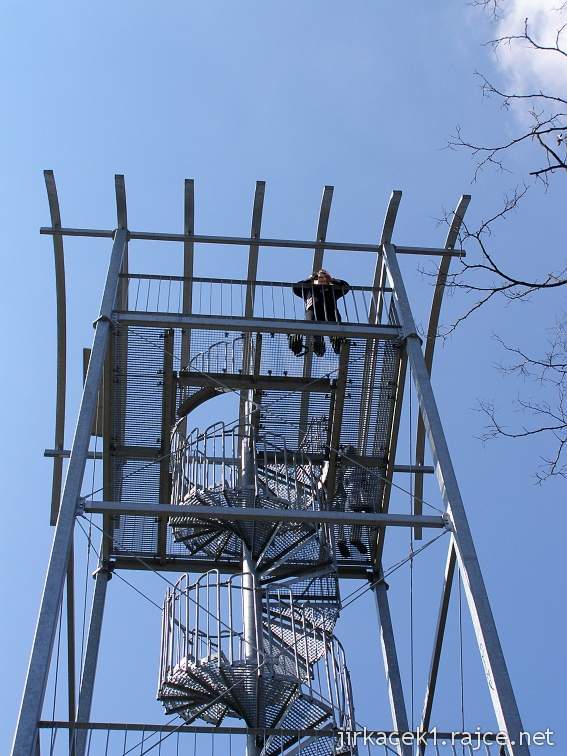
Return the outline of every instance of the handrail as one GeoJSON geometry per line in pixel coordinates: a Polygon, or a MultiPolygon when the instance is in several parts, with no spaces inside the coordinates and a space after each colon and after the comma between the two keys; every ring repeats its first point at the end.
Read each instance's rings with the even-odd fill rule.
{"type": "MultiPolygon", "coordinates": [[[[157,274],[135,273],[120,273],[120,278],[127,278],[135,280],[143,280],[172,281],[200,283],[210,283],[239,284],[246,285],[250,282],[246,279],[207,277],[185,276],[162,274],[157,274]]],[[[295,282],[283,281],[276,281],[256,280],[255,285],[270,287],[282,287],[291,288],[295,286],[295,282]]],[[[392,288],[387,286],[377,289],[372,286],[354,285],[350,285],[350,289],[356,291],[378,291],[391,292],[392,288]]]]}

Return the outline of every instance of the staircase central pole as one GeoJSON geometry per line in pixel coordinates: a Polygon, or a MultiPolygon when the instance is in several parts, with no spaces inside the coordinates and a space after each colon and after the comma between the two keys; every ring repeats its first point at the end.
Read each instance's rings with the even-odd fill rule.
{"type": "MultiPolygon", "coordinates": [[[[260,650],[262,639],[261,611],[256,590],[256,568],[251,549],[253,538],[252,532],[250,542],[250,548],[243,540],[242,565],[243,613],[243,630],[245,649],[245,658],[248,665],[257,670],[252,689],[256,699],[256,715],[253,726],[260,727],[259,718],[261,689],[259,664],[261,660],[260,650]]],[[[253,507],[255,503],[256,484],[254,450],[254,441],[250,424],[246,422],[245,431],[241,440],[241,476],[240,487],[247,507],[253,507]]],[[[247,756],[258,756],[260,751],[254,734],[248,734],[247,739],[247,756]]]]}

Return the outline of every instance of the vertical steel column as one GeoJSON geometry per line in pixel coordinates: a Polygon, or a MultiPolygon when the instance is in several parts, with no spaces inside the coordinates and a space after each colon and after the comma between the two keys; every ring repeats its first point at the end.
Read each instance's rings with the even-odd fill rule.
{"type": "MultiPolygon", "coordinates": [[[[329,418],[330,431],[329,436],[329,457],[328,470],[326,478],[327,495],[327,501],[331,504],[335,495],[336,483],[337,464],[342,426],[345,396],[347,384],[350,348],[350,343],[348,339],[344,339],[341,345],[338,368],[338,376],[335,381],[334,400],[332,404],[332,413],[329,418]]],[[[303,395],[309,396],[307,391],[303,395]]]]}
{"type": "MultiPolygon", "coordinates": [[[[334,186],[326,185],[324,188],[321,203],[316,238],[318,242],[324,242],[326,238],[331,207],[334,190],[334,186]]],[[[303,442],[308,429],[310,396],[309,392],[302,392],[300,402],[299,433],[299,445],[303,442]]],[[[312,373],[313,353],[311,347],[303,359],[303,378],[310,378],[312,373]]],[[[313,272],[320,269],[323,264],[324,248],[314,249],[312,268],[313,272]]],[[[306,344],[312,346],[312,337],[306,336],[306,344]]]]}
{"type": "Polygon", "coordinates": [[[529,747],[520,741],[520,734],[523,730],[522,724],[479,563],[447,444],[418,335],[398,263],[395,248],[387,243],[384,247],[387,268],[393,291],[397,312],[403,331],[405,346],[420,407],[434,461],[436,474],[440,488],[452,525],[453,533],[452,538],[455,546],[469,608],[499,728],[508,735],[508,752],[514,756],[529,756],[529,747]]]}
{"type": "MultiPolygon", "coordinates": [[[[456,559],[454,544],[451,542],[447,556],[442,593],[441,597],[432,655],[420,727],[420,731],[424,732],[428,730],[431,722],[431,717],[442,649],[455,569],[456,559]]],[[[420,752],[421,756],[425,753],[425,746],[420,744],[420,752]]]]}
{"type": "MultiPolygon", "coordinates": [[[[66,608],[67,630],[67,658],[68,680],[68,716],[70,722],[74,721],[76,704],[75,695],[76,682],[75,677],[75,621],[74,598],[74,546],[72,541],[70,548],[69,558],[66,576],[66,608]]],[[[73,731],[69,730],[69,744],[71,749],[73,735],[73,731]]]]}
{"type": "MultiPolygon", "coordinates": [[[[192,284],[194,261],[194,241],[184,240],[183,265],[182,308],[183,314],[190,314],[192,311],[192,306],[193,284],[192,284]]],[[[184,235],[192,235],[194,232],[194,183],[193,179],[186,179],[184,186],[184,235]]],[[[181,336],[181,369],[187,369],[190,359],[190,345],[191,333],[187,330],[183,330],[181,336]]]]}
{"type": "MultiPolygon", "coordinates": [[[[376,603],[378,618],[380,624],[381,642],[385,672],[387,680],[393,727],[398,732],[407,732],[409,728],[401,678],[387,593],[388,587],[385,582],[381,581],[373,587],[376,603]]],[[[412,746],[400,743],[396,749],[401,756],[412,756],[412,746]]]]}
{"type": "MultiPolygon", "coordinates": [[[[244,317],[253,318],[259,253],[259,245],[253,242],[249,248],[246,293],[244,311],[244,317]]],[[[257,240],[260,236],[265,190],[265,181],[256,181],[250,237],[257,240]]],[[[253,353],[254,336],[251,332],[245,336],[244,344],[242,369],[243,373],[248,374],[255,370],[256,357],[261,355],[253,353]]],[[[239,407],[239,429],[240,437],[244,437],[244,420],[246,412],[246,402],[253,400],[253,393],[244,390],[240,392],[239,407]]],[[[258,346],[258,338],[261,338],[260,334],[256,334],[256,350],[258,346]]],[[[257,416],[259,421],[259,411],[257,416]]]]}
{"type": "MultiPolygon", "coordinates": [[[[111,574],[107,567],[101,565],[97,570],[95,576],[95,586],[93,595],[85,657],[80,686],[78,708],[76,722],[88,722],[90,717],[102,627],[107,587],[111,574]]],[[[76,735],[74,756],[84,756],[89,732],[85,729],[75,730],[76,735]]]]}
{"type": "MultiPolygon", "coordinates": [[[[173,372],[174,346],[174,329],[167,329],[163,335],[163,373],[161,435],[159,485],[160,502],[169,502],[171,497],[170,459],[171,445],[171,429],[175,420],[175,386],[173,372]]],[[[167,536],[168,532],[167,517],[160,517],[158,524],[157,551],[161,563],[165,563],[167,556],[167,536]]]]}
{"type": "Polygon", "coordinates": [[[68,562],[78,499],[80,495],[92,427],[96,409],[98,388],[101,381],[106,350],[111,327],[111,317],[118,288],[119,276],[127,240],[127,230],[121,229],[116,231],[100,309],[99,317],[95,322],[95,334],[67,471],[59,515],[57,520],[28,670],[12,750],[12,756],[32,756],[47,683],[51,655],[68,562]]]}
{"type": "MultiPolygon", "coordinates": [[[[256,695],[256,708],[258,712],[258,698],[261,694],[260,683],[260,675],[257,669],[259,662],[259,657],[257,645],[260,629],[256,633],[257,614],[255,588],[255,565],[250,551],[244,543],[243,546],[242,578],[243,604],[243,633],[245,648],[245,658],[247,665],[256,667],[255,672],[254,687],[256,695]]],[[[256,756],[259,752],[255,734],[248,734],[246,756],[256,756]]],[[[260,726],[257,720],[254,725],[260,726]]]]}
{"type": "MultiPolygon", "coordinates": [[[[358,448],[360,454],[364,454],[368,438],[370,419],[370,409],[376,369],[376,355],[377,345],[375,340],[368,340],[366,344],[363,371],[363,395],[361,399],[358,448]]],[[[380,247],[376,260],[372,289],[372,297],[369,309],[368,322],[372,324],[380,324],[382,320],[382,313],[384,305],[384,290],[386,275],[382,248],[380,247]]],[[[390,243],[402,195],[401,190],[394,190],[390,197],[381,235],[380,244],[390,243]]]]}

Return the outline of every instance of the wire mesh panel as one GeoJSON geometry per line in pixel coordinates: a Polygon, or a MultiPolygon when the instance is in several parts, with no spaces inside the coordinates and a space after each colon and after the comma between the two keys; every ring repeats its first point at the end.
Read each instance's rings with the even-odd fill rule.
{"type": "MultiPolygon", "coordinates": [[[[160,503],[160,467],[159,458],[162,447],[162,425],[164,382],[164,332],[158,329],[136,328],[121,326],[115,329],[112,345],[111,433],[109,446],[111,499],[125,502],[160,503]]],[[[120,516],[114,526],[114,550],[117,554],[132,553],[149,555],[157,552],[157,518],[120,516]]]]}

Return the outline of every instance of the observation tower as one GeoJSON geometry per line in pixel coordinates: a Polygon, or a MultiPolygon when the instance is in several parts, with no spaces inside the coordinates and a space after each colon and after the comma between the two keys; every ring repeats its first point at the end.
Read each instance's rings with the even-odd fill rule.
{"type": "Polygon", "coordinates": [[[185,180],[182,233],[135,232],[128,225],[124,176],[115,176],[117,216],[114,229],[84,229],[62,226],[54,175],[44,172],[52,222],[40,232],[52,238],[55,260],[57,308],[57,397],[54,447],[45,453],[54,459],[51,516],[54,538],[12,754],[191,754],[198,734],[210,738],[197,752],[208,753],[217,738],[225,738],[215,752],[256,756],[385,753],[472,753],[470,746],[433,743],[434,704],[452,588],[458,574],[470,614],[498,729],[507,735],[507,744],[486,740],[485,753],[527,756],[520,718],[430,380],[444,286],[452,259],[463,254],[457,247],[459,230],[470,199],[466,194],[458,201],[443,247],[396,245],[393,232],[402,192],[392,191],[379,240],[365,244],[327,241],[333,187],[325,186],[314,240],[265,238],[261,231],[265,183],[256,182],[249,237],[210,236],[195,233],[193,180],[185,180]],[[94,722],[91,713],[109,578],[133,570],[160,574],[168,584],[162,606],[161,634],[141,664],[155,664],[163,722],[94,722]],[[412,730],[390,602],[384,546],[392,530],[406,529],[412,540],[409,562],[431,542],[447,548],[445,572],[429,592],[431,603],[439,603],[419,728],[426,736],[415,744],[401,738],[412,730]],[[69,236],[108,238],[110,257],[92,345],[85,355],[84,387],[72,443],[65,442],[66,322],[64,239],[69,236]],[[375,600],[377,653],[382,655],[385,676],[368,684],[387,690],[391,721],[359,722],[356,690],[337,623],[352,594],[350,581],[362,581],[375,600]],[[325,252],[370,256],[374,273],[365,285],[355,285],[337,302],[340,318],[306,320],[302,301],[294,293],[286,256],[289,250],[308,250],[314,271],[323,266],[325,252]],[[101,537],[84,658],[77,680],[74,557],[76,528],[87,516],[101,537]],[[434,258],[438,265],[427,333],[419,335],[398,261],[403,255],[434,258]],[[248,251],[246,278],[234,279],[194,276],[195,257],[211,245],[235,245],[248,251]],[[133,273],[129,267],[129,251],[141,240],[173,245],[179,254],[180,275],[133,273]],[[66,627],[68,720],[49,718],[46,693],[62,623],[66,627]],[[276,254],[280,280],[258,280],[259,254],[270,247],[276,254]],[[413,415],[410,459],[397,450],[402,417],[413,415]],[[437,504],[424,513],[424,477],[435,475],[439,488],[437,504]],[[98,463],[102,482],[98,496],[85,494],[87,468],[98,463]],[[366,744],[354,735],[366,726],[389,738],[387,745],[366,744]],[[215,414],[219,395],[233,395],[237,409],[233,418],[215,414]],[[410,490],[411,511],[399,511],[395,490],[410,490]],[[197,428],[194,420],[208,404],[213,421],[197,428]],[[290,349],[290,334],[302,343],[298,354],[290,349]]]}

